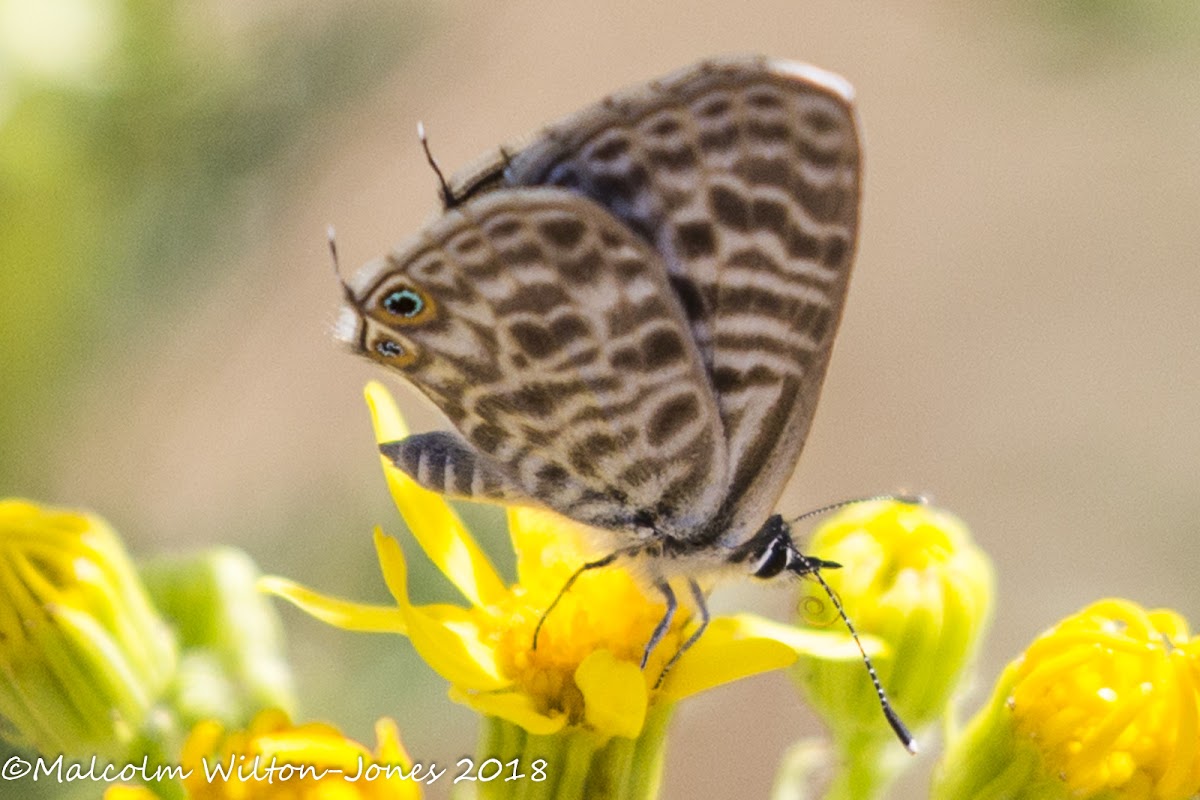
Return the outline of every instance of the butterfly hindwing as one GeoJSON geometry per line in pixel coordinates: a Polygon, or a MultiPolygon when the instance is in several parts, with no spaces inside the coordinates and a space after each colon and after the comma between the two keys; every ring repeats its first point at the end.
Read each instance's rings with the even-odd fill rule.
{"type": "Polygon", "coordinates": [[[728,477],[722,426],[705,369],[659,255],[610,213],[575,192],[548,187],[489,192],[461,203],[386,258],[364,268],[350,285],[354,306],[341,332],[371,357],[400,371],[447,415],[463,437],[428,439],[389,453],[400,467],[432,489],[452,480],[459,493],[484,499],[515,499],[517,494],[593,526],[682,537],[719,512],[728,477]],[[420,469],[422,452],[438,474],[420,469]]]}
{"type": "MultiPolygon", "coordinates": [[[[719,528],[729,541],[742,541],[765,521],[796,464],[814,413],[847,290],[858,221],[860,158],[850,87],[838,77],[805,65],[753,57],[705,62],[661,80],[627,90],[552,125],[519,148],[508,148],[451,185],[461,197],[517,186],[558,185],[599,202],[660,254],[713,388],[723,428],[730,475],[719,528]]],[[[715,535],[712,525],[697,537],[715,535]]]]}

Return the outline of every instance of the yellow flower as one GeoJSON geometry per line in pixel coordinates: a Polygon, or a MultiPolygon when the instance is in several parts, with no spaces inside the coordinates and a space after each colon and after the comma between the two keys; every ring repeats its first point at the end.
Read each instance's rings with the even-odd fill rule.
{"type": "Polygon", "coordinates": [[[1200,793],[1200,639],[1190,636],[1185,620],[1169,610],[1147,611],[1129,601],[1110,599],[1095,603],[1039,637],[1002,675],[991,700],[950,747],[941,766],[934,796],[947,799],[983,794],[999,798],[1092,798],[1113,800],[1184,800],[1200,793]]]}
{"type": "MultiPolygon", "coordinates": [[[[260,712],[245,731],[227,732],[218,722],[208,721],[195,725],[184,746],[180,765],[188,776],[183,781],[188,800],[416,800],[421,797],[421,783],[432,778],[427,769],[415,767],[402,745],[394,722],[385,718],[376,723],[377,747],[373,754],[367,747],[344,737],[337,729],[322,723],[290,724],[285,713],[277,710],[260,712]]],[[[114,786],[105,793],[104,800],[155,800],[156,795],[144,787],[114,786]]]]}
{"type": "MultiPolygon", "coordinates": [[[[653,704],[667,704],[717,685],[793,663],[800,651],[831,658],[854,659],[858,653],[841,633],[800,631],[748,615],[714,618],[708,630],[675,666],[658,689],[653,688],[665,661],[679,648],[688,616],[682,609],[644,671],[638,668],[644,647],[664,611],[663,603],[648,599],[637,581],[623,569],[610,567],[585,573],[546,619],[535,650],[532,645],[534,627],[571,574],[586,560],[580,526],[547,512],[515,507],[508,510],[509,530],[517,556],[518,583],[507,587],[444,499],[420,487],[383,458],[384,471],[395,502],[424,551],[471,605],[414,605],[407,595],[407,566],[399,543],[377,531],[374,539],[382,570],[396,606],[367,606],[323,596],[281,578],[265,578],[260,585],[324,621],[350,630],[398,633],[407,636],[424,660],[451,683],[450,696],[489,717],[511,722],[533,737],[550,735],[570,727],[589,731],[600,737],[637,737],[653,704]]],[[[379,442],[395,441],[409,435],[394,402],[382,385],[371,383],[366,391],[379,442]]]]}
{"type": "Polygon", "coordinates": [[[151,604],[138,575],[116,535],[102,519],[84,513],[41,506],[23,500],[1,500],[0,505],[0,715],[9,721],[20,742],[48,755],[122,757],[145,727],[152,709],[176,672],[177,650],[170,631],[151,604]]]}

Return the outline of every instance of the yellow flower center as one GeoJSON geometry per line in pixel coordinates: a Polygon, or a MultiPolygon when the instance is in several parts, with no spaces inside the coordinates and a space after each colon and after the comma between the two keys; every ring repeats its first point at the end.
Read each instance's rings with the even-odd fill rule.
{"type": "MultiPolygon", "coordinates": [[[[607,650],[618,660],[640,664],[644,649],[665,611],[665,603],[651,601],[630,574],[615,565],[583,574],[546,617],[538,634],[537,647],[533,647],[534,631],[543,615],[571,574],[570,566],[563,564],[539,574],[536,581],[514,585],[505,607],[494,609],[492,635],[500,666],[522,691],[532,697],[542,713],[564,712],[572,725],[584,721],[584,697],[575,683],[575,673],[580,664],[596,650],[607,650]]],[[[691,612],[682,603],[666,635],[653,651],[643,673],[649,689],[655,685],[663,667],[684,641],[683,631],[691,612]]]]}
{"type": "Polygon", "coordinates": [[[1018,731],[1039,749],[1048,768],[1058,774],[1080,797],[1111,789],[1128,798],[1187,798],[1200,790],[1200,640],[1189,639],[1182,619],[1167,611],[1145,612],[1129,603],[1105,600],[1067,620],[1032,645],[1019,664],[1010,702],[1018,731]]]}

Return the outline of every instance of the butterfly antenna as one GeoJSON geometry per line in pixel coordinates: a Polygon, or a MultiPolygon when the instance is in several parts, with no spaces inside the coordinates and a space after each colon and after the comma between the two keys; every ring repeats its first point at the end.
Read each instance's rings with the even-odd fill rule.
{"type": "Polygon", "coordinates": [[[435,174],[438,180],[443,203],[446,209],[454,208],[458,201],[454,196],[441,170],[431,152],[423,122],[417,121],[417,134],[425,155],[427,162],[435,174]]]}
{"type": "Polygon", "coordinates": [[[336,233],[333,225],[327,226],[327,240],[335,276],[343,290],[346,301],[353,307],[358,308],[360,305],[352,290],[342,277],[340,267],[336,241],[336,233]]]}
{"type": "Polygon", "coordinates": [[[332,264],[335,276],[341,284],[345,285],[341,275],[336,240],[336,232],[334,227],[331,223],[327,228],[327,242],[331,257],[332,264]]]}
{"type": "MultiPolygon", "coordinates": [[[[892,707],[870,659],[865,650],[854,626],[845,611],[837,595],[815,568],[807,574],[815,579],[827,594],[850,633],[860,653],[876,692],[882,710],[889,724],[907,751],[912,754],[919,753],[919,744],[892,707]]],[[[837,506],[848,504],[842,503],[837,506]]]]}
{"type": "Polygon", "coordinates": [[[788,524],[793,524],[816,516],[820,516],[842,508],[862,503],[889,500],[914,505],[925,505],[929,504],[929,498],[922,494],[888,493],[845,500],[826,505],[806,512],[790,520],[788,524]]]}

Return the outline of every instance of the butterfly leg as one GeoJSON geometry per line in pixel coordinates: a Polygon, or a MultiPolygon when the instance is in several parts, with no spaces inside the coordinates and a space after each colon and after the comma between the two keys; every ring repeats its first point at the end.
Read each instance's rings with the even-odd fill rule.
{"type": "Polygon", "coordinates": [[[698,583],[693,579],[689,579],[689,585],[701,619],[699,626],[679,648],[671,658],[664,666],[655,684],[656,689],[661,685],[667,673],[681,657],[700,637],[708,627],[710,620],[710,613],[707,607],[705,595],[698,583]]]}
{"type": "Polygon", "coordinates": [[[659,581],[655,585],[666,601],[666,612],[652,633],[650,640],[646,644],[641,662],[641,668],[644,669],[652,652],[668,630],[670,625],[677,610],[677,602],[675,594],[667,581],[659,581]]]}
{"type": "Polygon", "coordinates": [[[532,649],[536,650],[540,631],[547,618],[580,576],[587,571],[604,567],[612,563],[621,555],[623,551],[618,551],[595,561],[586,563],[577,569],[569,578],[543,613],[536,626],[533,634],[532,649]]]}

